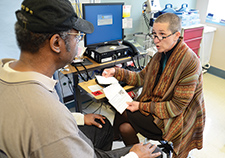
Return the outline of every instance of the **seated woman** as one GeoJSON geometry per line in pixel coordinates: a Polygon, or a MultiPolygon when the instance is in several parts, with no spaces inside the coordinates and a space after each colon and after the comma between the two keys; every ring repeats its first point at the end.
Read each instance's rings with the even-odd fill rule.
{"type": "Polygon", "coordinates": [[[203,79],[200,61],[196,55],[184,42],[181,36],[181,20],[177,15],[170,13],[166,13],[159,16],[154,23],[151,36],[153,39],[158,51],[143,70],[139,72],[134,72],[119,68],[115,68],[105,69],[102,75],[106,77],[113,76],[117,78],[118,80],[123,81],[130,85],[143,86],[142,92],[136,101],[128,102],[127,110],[121,115],[117,112],[114,122],[114,133],[120,135],[126,145],[136,144],[139,140],[136,134],[139,133],[148,138],[158,140],[162,139],[173,142],[174,150],[174,157],[179,157],[184,158],[188,156],[189,151],[195,148],[200,149],[202,148],[203,138],[203,133],[205,122],[205,108],[203,94],[203,79]]]}

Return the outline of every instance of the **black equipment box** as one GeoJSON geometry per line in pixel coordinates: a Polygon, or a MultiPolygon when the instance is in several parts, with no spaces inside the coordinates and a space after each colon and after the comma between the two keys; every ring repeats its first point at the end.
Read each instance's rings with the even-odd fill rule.
{"type": "Polygon", "coordinates": [[[129,47],[124,45],[105,45],[107,46],[102,46],[94,49],[90,49],[88,48],[85,55],[86,55],[91,58],[95,61],[99,63],[102,63],[115,60],[123,57],[127,57],[128,55],[128,51],[129,47]]]}

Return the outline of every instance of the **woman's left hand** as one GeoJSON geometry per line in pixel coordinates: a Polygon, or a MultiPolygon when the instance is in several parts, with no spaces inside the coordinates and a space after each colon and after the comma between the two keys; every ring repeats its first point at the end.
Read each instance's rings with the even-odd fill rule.
{"type": "Polygon", "coordinates": [[[132,112],[139,110],[139,102],[135,101],[131,102],[126,102],[128,105],[127,109],[131,111],[132,112]]]}

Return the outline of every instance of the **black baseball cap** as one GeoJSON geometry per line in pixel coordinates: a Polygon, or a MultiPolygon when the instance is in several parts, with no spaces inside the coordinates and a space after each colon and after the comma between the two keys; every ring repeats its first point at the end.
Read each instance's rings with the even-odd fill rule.
{"type": "Polygon", "coordinates": [[[86,33],[92,33],[94,30],[93,24],[85,20],[78,17],[74,10],[72,4],[68,1],[70,0],[24,0],[21,5],[21,10],[17,10],[16,12],[16,16],[19,24],[24,28],[36,33],[55,33],[72,29],[86,33]]]}

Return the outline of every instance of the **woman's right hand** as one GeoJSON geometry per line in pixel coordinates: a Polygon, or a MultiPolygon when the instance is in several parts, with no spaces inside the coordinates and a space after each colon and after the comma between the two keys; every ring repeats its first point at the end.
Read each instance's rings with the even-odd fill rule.
{"type": "Polygon", "coordinates": [[[111,68],[107,69],[104,69],[103,73],[102,71],[102,76],[108,78],[106,77],[111,77],[115,75],[115,68],[111,68]]]}

